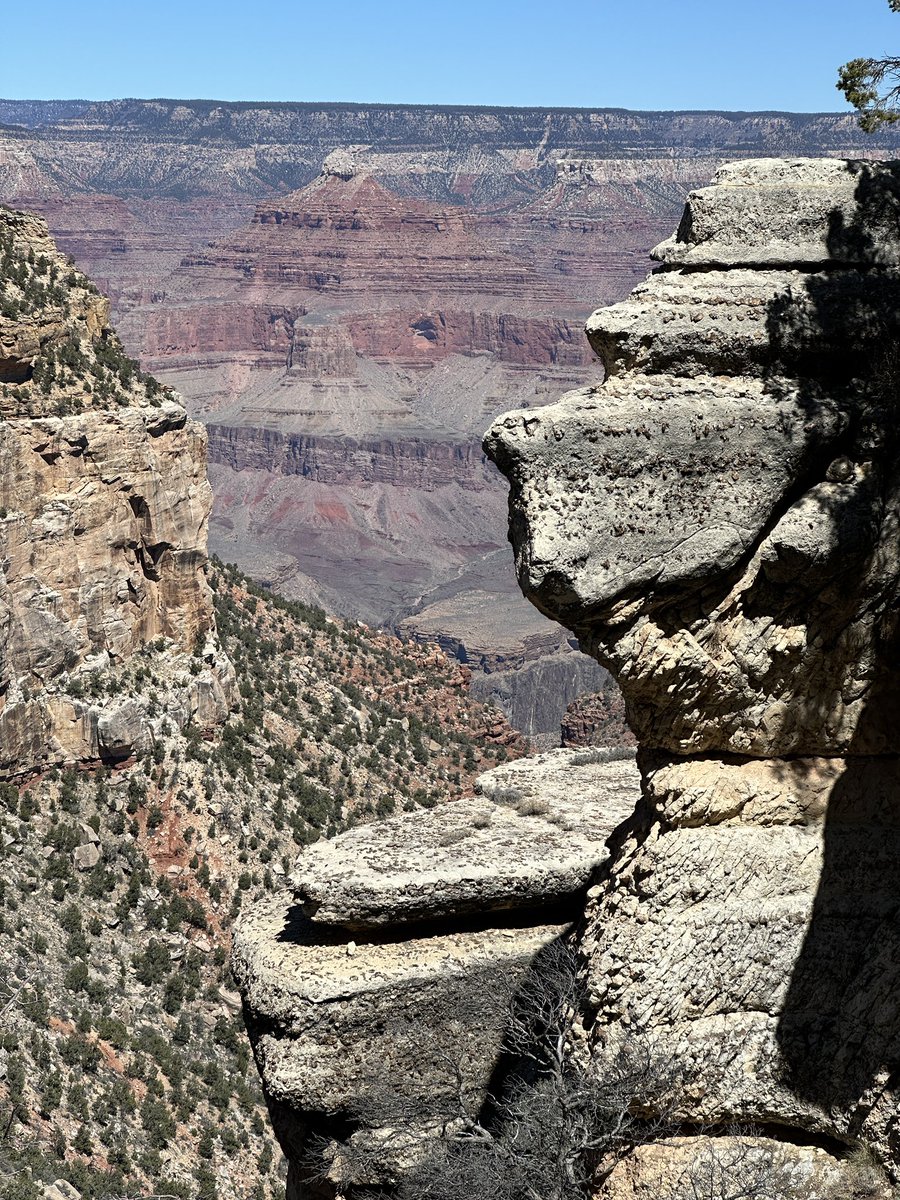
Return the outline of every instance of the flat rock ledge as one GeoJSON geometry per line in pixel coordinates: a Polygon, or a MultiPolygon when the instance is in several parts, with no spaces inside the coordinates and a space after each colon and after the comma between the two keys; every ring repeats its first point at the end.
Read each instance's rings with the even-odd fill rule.
{"type": "Polygon", "coordinates": [[[316,925],[359,931],[479,914],[543,908],[576,899],[587,887],[597,866],[606,856],[605,844],[612,831],[633,812],[641,789],[634,757],[603,762],[603,751],[556,750],[499,767],[477,780],[478,796],[352,829],[329,841],[314,844],[300,854],[292,880],[298,904],[316,925]]]}
{"type": "Polygon", "coordinates": [[[348,1187],[390,1188],[461,1110],[480,1111],[505,1052],[509,1008],[532,972],[539,975],[556,942],[567,937],[612,831],[632,813],[641,790],[635,760],[592,749],[555,751],[505,765],[478,779],[479,796],[347,831],[302,853],[293,882],[298,902],[283,892],[245,910],[235,928],[231,966],[243,1000],[245,1020],[279,1140],[290,1163],[287,1198],[345,1195],[348,1187]]]}
{"type": "Polygon", "coordinates": [[[313,923],[277,896],[244,914],[236,927],[232,962],[268,1094],[305,1112],[347,1112],[375,1102],[374,1092],[383,1080],[422,1105],[422,1116],[442,1114],[456,1096],[456,1066],[463,1064],[463,1085],[474,1099],[486,1088],[506,1019],[506,1001],[542,949],[564,933],[568,926],[559,924],[430,932],[404,940],[380,939],[359,943],[336,937],[327,942],[313,923]]]}

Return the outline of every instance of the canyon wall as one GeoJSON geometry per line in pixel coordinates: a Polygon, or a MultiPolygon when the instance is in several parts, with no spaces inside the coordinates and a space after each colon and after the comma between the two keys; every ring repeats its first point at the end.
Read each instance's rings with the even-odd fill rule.
{"type": "MultiPolygon", "coordinates": [[[[188,410],[211,426],[212,548],[283,592],[373,624],[415,622],[458,644],[471,663],[496,631],[496,621],[472,629],[467,616],[485,594],[533,639],[553,628],[522,600],[505,567],[503,482],[479,451],[481,430],[510,405],[542,406],[567,389],[599,381],[601,368],[580,330],[592,304],[619,301],[647,272],[646,249],[673,228],[686,190],[706,182],[724,159],[772,152],[868,157],[900,146],[896,129],[866,139],[850,115],[747,114],[140,101],[97,103],[0,101],[0,200],[43,212],[58,240],[112,297],[115,318],[128,351],[184,396],[188,410]]],[[[505,690],[521,690],[527,731],[546,734],[557,726],[567,695],[553,706],[523,678],[505,690]]]]}
{"type": "Polygon", "coordinates": [[[230,667],[219,649],[206,575],[206,527],[212,500],[205,469],[205,436],[172,395],[140,372],[124,353],[110,326],[108,301],[58,253],[41,219],[0,208],[0,415],[0,720],[0,774],[19,775],[50,765],[88,760],[121,761],[147,747],[166,721],[210,727],[226,716],[231,684],[230,667]],[[128,694],[121,677],[143,655],[164,673],[159,682],[166,699],[160,711],[128,694]]]}

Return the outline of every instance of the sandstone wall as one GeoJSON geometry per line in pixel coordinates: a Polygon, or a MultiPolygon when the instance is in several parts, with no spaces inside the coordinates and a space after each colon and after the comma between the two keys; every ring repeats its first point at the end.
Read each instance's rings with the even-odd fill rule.
{"type": "Polygon", "coordinates": [[[231,671],[218,646],[205,570],[207,522],[212,500],[205,467],[206,437],[173,397],[128,361],[108,323],[109,303],[60,256],[41,220],[0,208],[2,271],[0,423],[0,774],[15,775],[55,763],[94,759],[119,760],[146,746],[162,719],[208,726],[223,718],[227,709],[231,671]],[[164,711],[150,713],[147,700],[129,699],[122,675],[140,654],[158,671],[164,711]]]}

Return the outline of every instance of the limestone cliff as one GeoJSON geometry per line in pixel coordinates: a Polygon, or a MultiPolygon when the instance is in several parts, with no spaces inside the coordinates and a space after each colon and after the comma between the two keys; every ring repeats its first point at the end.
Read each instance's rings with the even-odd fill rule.
{"type": "MultiPolygon", "coordinates": [[[[897,1006],[898,784],[897,686],[898,484],[896,429],[900,167],[811,160],[766,160],[724,167],[712,186],[691,194],[677,234],[654,251],[663,267],[626,302],[593,315],[587,333],[608,369],[606,386],[571,393],[548,409],[507,414],[487,434],[486,448],[511,481],[510,528],[521,587],[540,609],[565,623],[618,680],[640,747],[643,799],[633,820],[620,832],[602,893],[589,904],[581,945],[589,978],[593,1062],[601,1077],[623,1046],[640,1047],[671,1081],[669,1114],[691,1144],[630,1156],[602,1186],[603,1196],[656,1195],[660,1159],[703,1153],[711,1130],[726,1137],[754,1122],[790,1158],[824,1147],[844,1173],[837,1195],[854,1194],[846,1150],[866,1146],[894,1177],[900,1167],[897,1117],[900,1017],[897,1006]]],[[[633,1102],[652,1112],[655,1102],[636,1092],[633,1102]]]]}
{"type": "Polygon", "coordinates": [[[169,391],[138,371],[109,326],[109,303],[59,253],[40,219],[0,208],[0,748],[0,775],[19,775],[47,765],[97,759],[117,762],[146,747],[163,722],[208,726],[225,718],[232,672],[218,645],[205,571],[206,529],[212,499],[205,469],[205,436],[169,391]],[[121,694],[116,674],[139,652],[158,678],[159,702],[121,694]]]}

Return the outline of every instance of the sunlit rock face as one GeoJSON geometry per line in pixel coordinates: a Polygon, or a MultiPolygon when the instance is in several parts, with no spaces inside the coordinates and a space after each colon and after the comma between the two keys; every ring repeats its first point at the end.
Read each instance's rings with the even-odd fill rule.
{"type": "Polygon", "coordinates": [[[41,219],[0,208],[0,776],[18,775],[49,765],[93,760],[120,761],[146,748],[165,720],[208,728],[226,716],[233,674],[218,644],[205,570],[207,525],[211,504],[203,429],[189,419],[174,395],[140,372],[125,355],[109,323],[109,302],[59,254],[41,219]],[[139,655],[153,655],[163,703],[153,714],[146,700],[131,697],[124,677],[139,655]]]}
{"type": "MultiPolygon", "coordinates": [[[[511,482],[510,531],[521,588],[539,609],[566,625],[618,680],[638,743],[644,797],[633,820],[619,832],[602,894],[590,901],[582,942],[594,1015],[591,1038],[598,1071],[622,1046],[641,1047],[673,1083],[669,1100],[684,1129],[735,1131],[754,1121],[785,1146],[870,1147],[891,1174],[900,1166],[896,1080],[900,1062],[897,896],[900,892],[900,778],[897,681],[898,477],[895,407],[900,386],[900,166],[822,160],[763,160],[724,167],[712,186],[691,194],[677,234],[654,251],[662,267],[625,302],[593,314],[587,331],[608,372],[604,386],[572,392],[550,408],[506,414],[486,434],[485,448],[511,482]]],[[[641,1156],[603,1195],[653,1195],[661,1156],[641,1156]]]]}
{"type": "Polygon", "coordinates": [[[521,586],[537,606],[577,632],[583,646],[613,670],[625,695],[630,721],[642,743],[678,753],[724,751],[759,756],[888,751],[894,738],[896,699],[892,654],[897,567],[893,401],[898,303],[897,244],[884,213],[896,204],[893,168],[805,161],[748,163],[722,169],[716,185],[692,195],[677,237],[657,248],[656,256],[672,263],[622,304],[593,314],[588,331],[611,376],[602,388],[575,391],[547,409],[507,414],[490,429],[485,446],[512,481],[510,530],[521,586]],[[765,223],[774,222],[772,262],[765,261],[765,223]],[[796,243],[796,263],[785,257],[796,243]]]}

